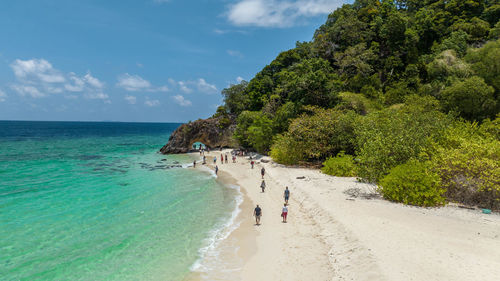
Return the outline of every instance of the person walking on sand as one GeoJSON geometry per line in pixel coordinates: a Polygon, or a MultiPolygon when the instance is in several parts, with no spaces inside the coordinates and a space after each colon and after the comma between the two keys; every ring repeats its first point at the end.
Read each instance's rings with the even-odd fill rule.
{"type": "Polygon", "coordinates": [[[263,193],[265,192],[266,184],[264,180],[262,180],[262,182],[260,186],[262,190],[262,194],[263,193]]]}
{"type": "Polygon", "coordinates": [[[225,162],[227,165],[228,161],[228,157],[226,153],[225,158],[225,162]]]}
{"type": "Polygon", "coordinates": [[[282,215],[281,213],[282,218],[282,222],[285,223],[287,223],[287,220],[288,208],[286,203],[284,203],[284,205],[282,209],[282,215]]]}
{"type": "Polygon", "coordinates": [[[254,167],[254,161],[253,160],[249,163],[251,163],[251,169],[255,168],[254,167]]]}
{"type": "Polygon", "coordinates": [[[214,156],[213,161],[214,164],[216,164],[217,158],[218,157],[214,156]]]}
{"type": "Polygon", "coordinates": [[[262,167],[261,172],[262,180],[264,177],[265,173],[265,169],[266,168],[262,167]]]}
{"type": "Polygon", "coordinates": [[[225,163],[224,162],[224,158],[222,153],[221,155],[221,164],[225,163]]]}
{"type": "Polygon", "coordinates": [[[286,204],[288,204],[290,193],[290,191],[287,186],[284,192],[284,199],[286,204]]]}
{"type": "Polygon", "coordinates": [[[255,216],[256,224],[256,225],[260,225],[260,219],[262,215],[262,210],[259,206],[258,204],[257,204],[253,214],[255,216]]]}
{"type": "Polygon", "coordinates": [[[218,172],[219,169],[217,165],[215,167],[215,173],[217,176],[218,172]]]}
{"type": "Polygon", "coordinates": [[[203,160],[202,164],[205,165],[206,163],[206,157],[204,154],[203,159],[203,160]]]}

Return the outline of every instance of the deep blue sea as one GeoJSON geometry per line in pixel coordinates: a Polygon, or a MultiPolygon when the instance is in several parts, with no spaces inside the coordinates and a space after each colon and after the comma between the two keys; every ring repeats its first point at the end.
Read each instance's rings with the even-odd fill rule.
{"type": "Polygon", "coordinates": [[[206,251],[210,250],[234,216],[239,194],[237,189],[221,185],[208,169],[189,167],[193,160],[186,155],[162,155],[157,152],[167,142],[169,135],[181,124],[165,123],[60,122],[0,121],[0,280],[181,280],[187,276],[206,251]]]}

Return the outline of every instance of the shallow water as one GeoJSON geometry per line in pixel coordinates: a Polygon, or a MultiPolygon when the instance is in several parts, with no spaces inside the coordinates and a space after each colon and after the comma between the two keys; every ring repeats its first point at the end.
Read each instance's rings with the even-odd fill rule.
{"type": "Polygon", "coordinates": [[[233,215],[239,190],[218,184],[212,174],[201,169],[183,168],[193,161],[184,155],[166,156],[157,153],[170,134],[179,124],[55,122],[18,122],[0,121],[0,274],[2,280],[181,280],[199,258],[200,254],[224,234],[216,230],[226,225],[233,215]]]}

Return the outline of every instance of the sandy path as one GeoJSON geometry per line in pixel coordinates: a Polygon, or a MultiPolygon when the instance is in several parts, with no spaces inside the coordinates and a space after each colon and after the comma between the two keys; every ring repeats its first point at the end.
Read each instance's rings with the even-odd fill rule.
{"type": "MultiPolygon", "coordinates": [[[[238,268],[233,268],[233,275],[215,274],[210,276],[210,280],[424,280],[500,280],[500,215],[484,215],[479,212],[452,207],[429,209],[404,206],[379,199],[363,199],[345,200],[351,197],[343,192],[354,187],[365,193],[373,193],[373,186],[357,182],[351,178],[339,178],[323,175],[317,170],[284,167],[273,163],[258,163],[252,171],[248,160],[238,157],[238,163],[218,165],[223,175],[232,177],[246,194],[239,219],[241,226],[225,241],[226,247],[235,249],[237,255],[242,260],[238,268]],[[286,185],[291,191],[288,223],[282,223],[280,215],[283,202],[283,190],[286,185]],[[262,206],[263,214],[260,226],[255,226],[252,213],[256,203],[262,206]],[[266,169],[266,193],[260,193],[260,169],[263,165],[266,169]],[[305,179],[296,179],[303,175],[305,179]]],[[[236,258],[226,255],[231,261],[236,258]]]]}

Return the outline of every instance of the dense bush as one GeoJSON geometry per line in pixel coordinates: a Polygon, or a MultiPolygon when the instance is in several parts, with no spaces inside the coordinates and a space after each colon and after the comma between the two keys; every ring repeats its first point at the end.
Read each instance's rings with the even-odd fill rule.
{"type": "Polygon", "coordinates": [[[353,177],[357,175],[356,171],[356,167],[353,156],[344,154],[345,153],[341,152],[335,157],[330,157],[323,163],[323,167],[321,169],[322,172],[329,175],[343,177],[353,177]]]}
{"type": "Polygon", "coordinates": [[[234,138],[239,142],[239,144],[247,147],[251,146],[255,148],[260,152],[267,152],[272,140],[272,121],[263,113],[259,111],[244,111],[237,117],[237,124],[236,129],[234,134],[234,138]]]}
{"type": "Polygon", "coordinates": [[[332,155],[336,155],[339,151],[345,151],[353,154],[355,141],[354,130],[354,126],[357,115],[350,111],[346,113],[336,110],[314,109],[312,115],[304,115],[293,120],[289,127],[288,132],[277,137],[271,148],[271,155],[275,161],[285,164],[295,164],[302,161],[321,161],[332,155]]]}
{"type": "Polygon", "coordinates": [[[379,190],[384,197],[389,200],[406,204],[429,207],[443,205],[445,202],[443,195],[446,190],[440,187],[440,177],[434,172],[429,169],[429,163],[415,161],[414,159],[404,164],[395,167],[390,170],[389,174],[381,179],[379,185],[379,190]]]}
{"type": "Polygon", "coordinates": [[[340,100],[339,104],[335,108],[340,110],[347,111],[351,110],[361,115],[365,115],[371,112],[381,109],[381,105],[377,101],[371,100],[366,97],[362,94],[358,94],[350,92],[343,92],[339,94],[340,100]]]}
{"type": "Polygon", "coordinates": [[[390,169],[406,162],[410,159],[419,157],[420,153],[430,147],[432,143],[432,139],[436,138],[450,122],[449,118],[445,115],[437,110],[437,101],[429,97],[425,98],[411,97],[403,107],[389,108],[368,115],[362,118],[356,127],[356,138],[358,146],[357,154],[359,159],[359,176],[370,182],[375,182],[388,173],[390,169]]]}
{"type": "MultiPolygon", "coordinates": [[[[445,194],[449,200],[471,205],[477,205],[488,208],[496,209],[500,209],[500,142],[496,139],[489,135],[482,135],[475,124],[459,122],[445,131],[436,152],[433,154],[432,159],[434,168],[441,177],[442,186],[447,190],[445,194]]],[[[497,130],[500,129],[497,124],[497,130]]]]}
{"type": "Polygon", "coordinates": [[[495,113],[497,106],[494,94],[494,88],[485,83],[483,79],[475,76],[475,77],[468,78],[462,81],[456,81],[442,92],[442,99],[445,110],[454,111],[460,114],[460,116],[469,120],[482,120],[491,116],[495,113]]]}

